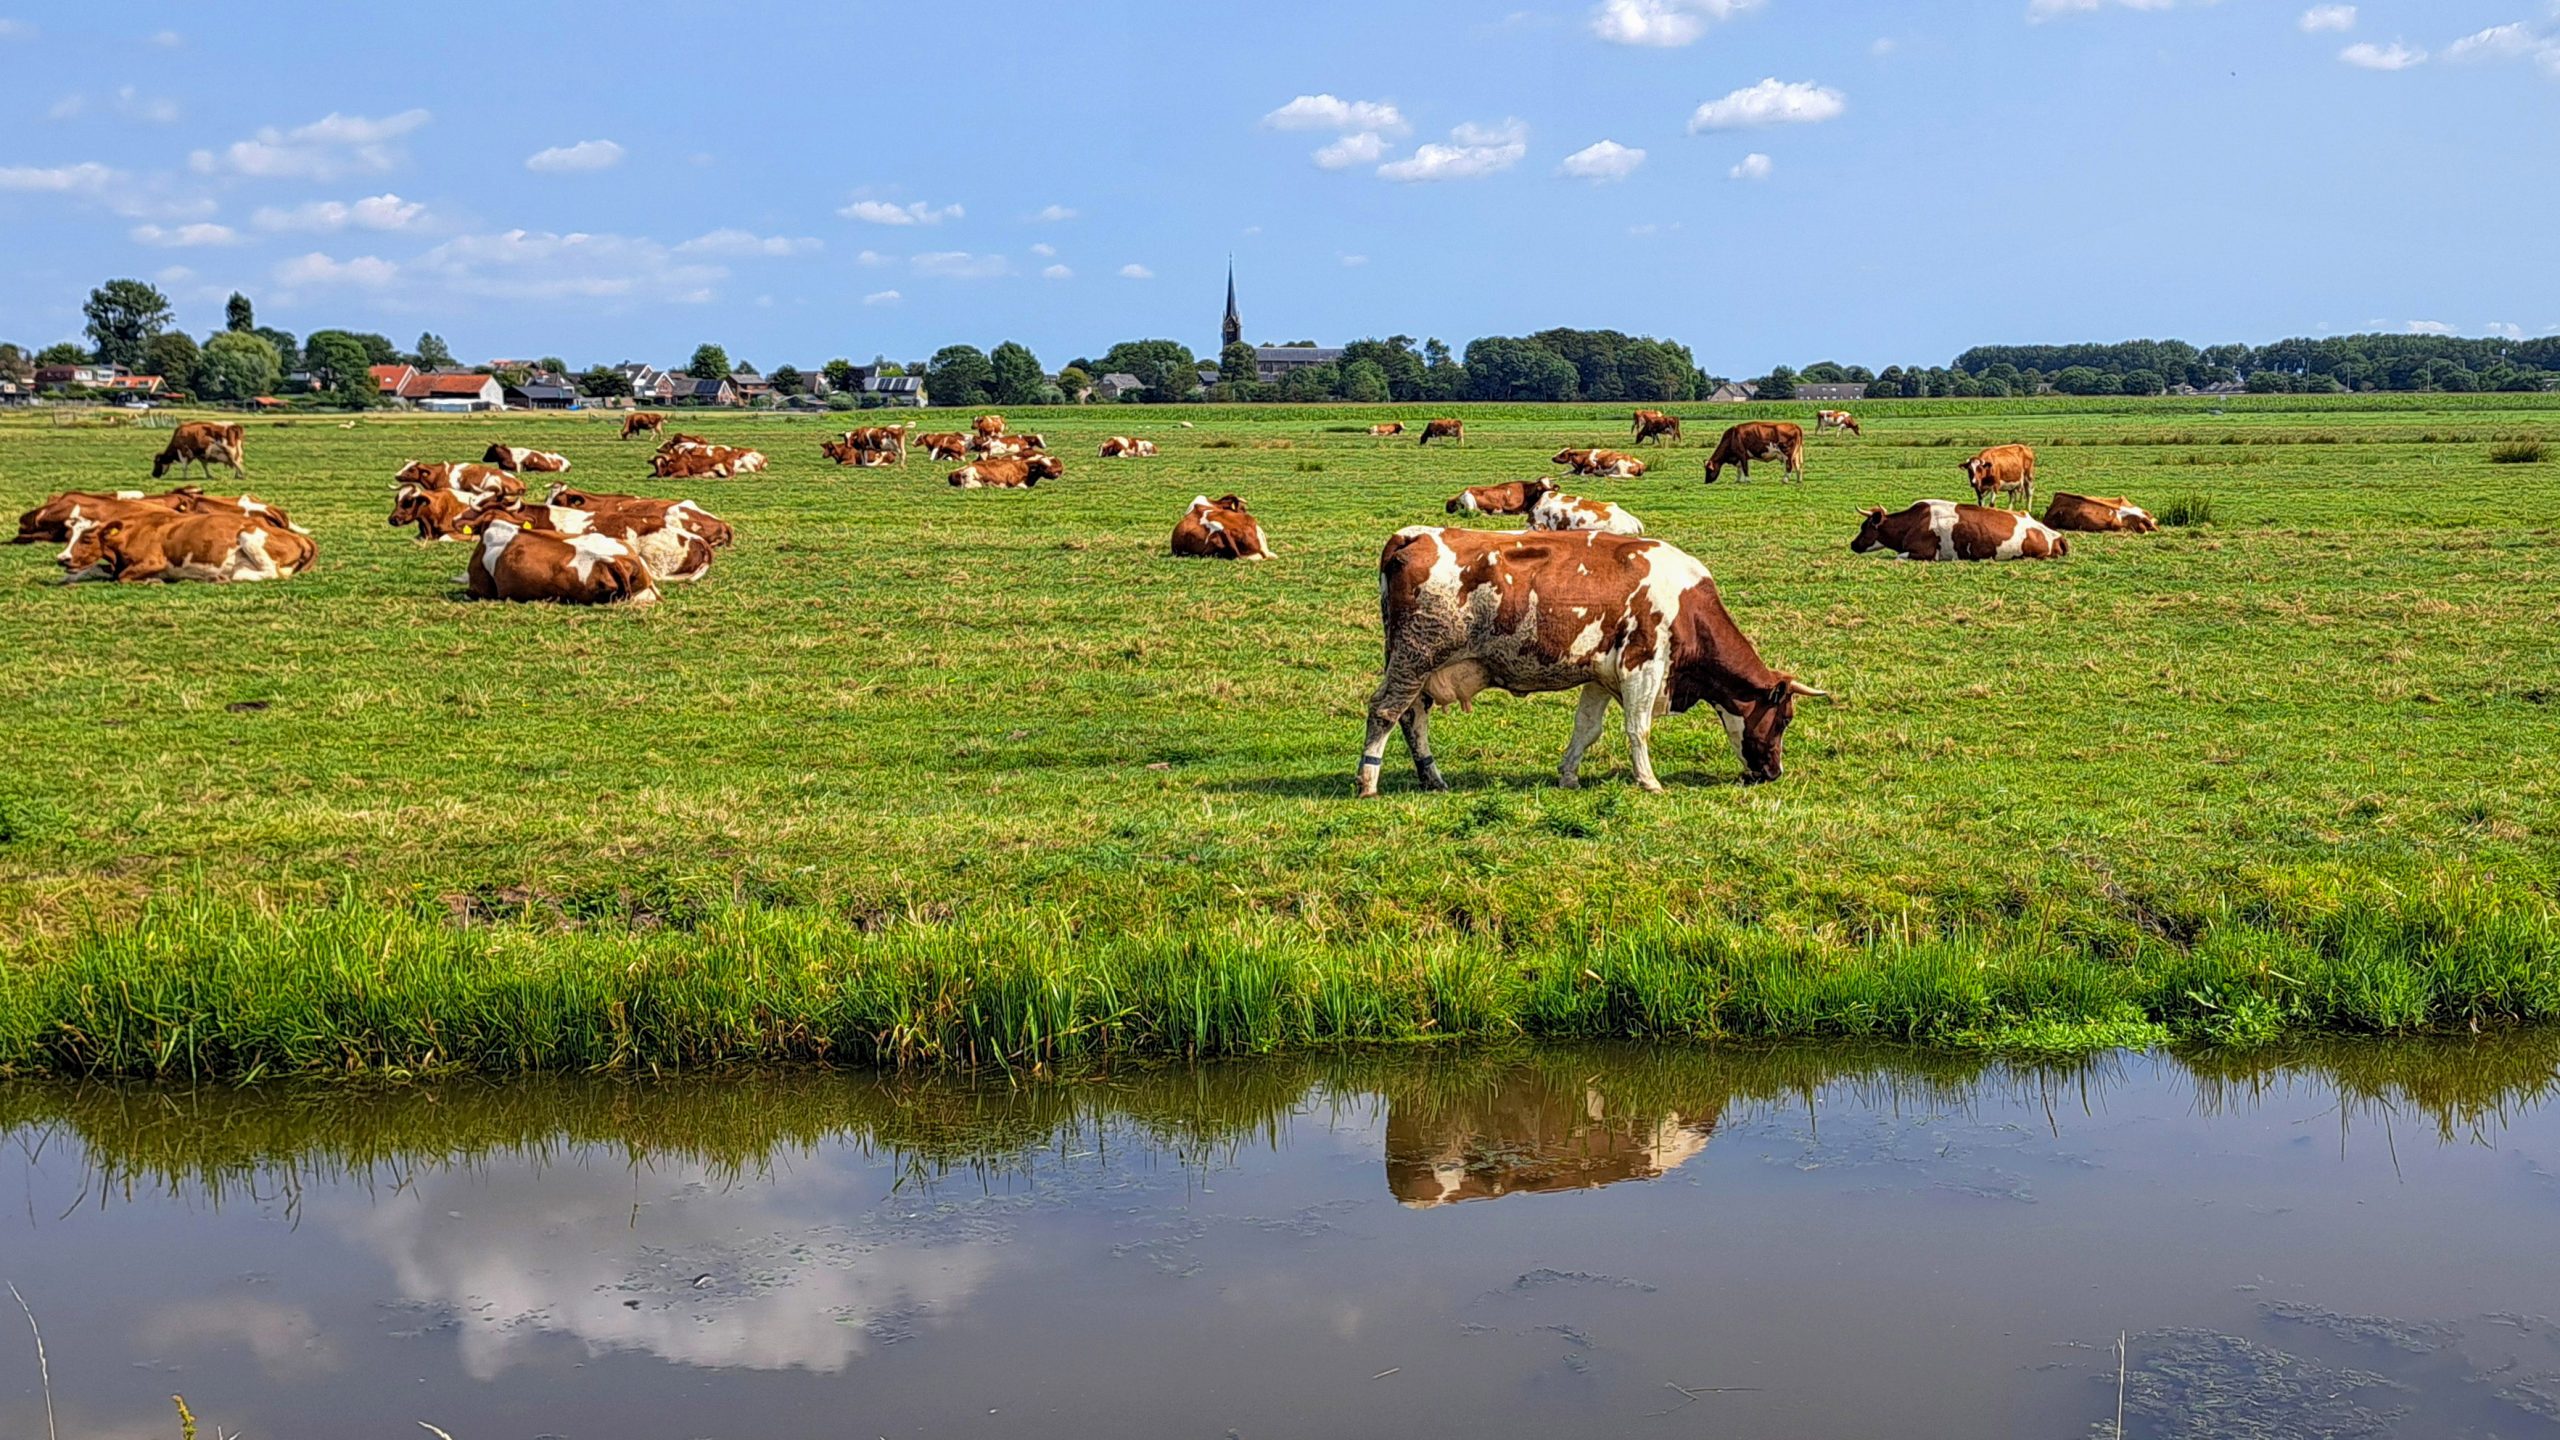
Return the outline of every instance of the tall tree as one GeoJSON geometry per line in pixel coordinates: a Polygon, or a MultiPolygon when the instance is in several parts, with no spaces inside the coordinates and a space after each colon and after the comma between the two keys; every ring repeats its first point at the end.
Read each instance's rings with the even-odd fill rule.
{"type": "Polygon", "coordinates": [[[614,367],[600,365],[591,368],[578,377],[578,389],[586,396],[599,399],[628,397],[633,393],[629,377],[614,367]]]}
{"type": "Polygon", "coordinates": [[[991,377],[989,389],[993,403],[1006,406],[1036,405],[1042,402],[1048,386],[1041,364],[1032,351],[1019,343],[1008,341],[999,344],[989,355],[991,377]]]}
{"type": "Polygon", "coordinates": [[[696,379],[725,379],[732,375],[733,367],[725,349],[717,344],[706,343],[696,346],[686,371],[696,379]]]}
{"type": "Polygon", "coordinates": [[[368,368],[371,362],[363,341],[346,331],[324,330],[311,335],[304,345],[304,359],[315,391],[326,391],[340,404],[359,409],[374,402],[377,388],[368,368]]]}
{"type": "Polygon", "coordinates": [[[293,333],[272,327],[260,326],[249,332],[266,341],[276,354],[278,362],[287,374],[302,368],[301,350],[293,333]]]}
{"type": "Polygon", "coordinates": [[[935,353],[926,369],[926,391],[936,406],[971,408],[986,405],[993,372],[988,357],[971,345],[951,345],[935,353]]]}
{"type": "Polygon", "coordinates": [[[1137,377],[1145,390],[1144,398],[1151,403],[1173,403],[1187,400],[1199,384],[1196,360],[1188,347],[1172,340],[1153,339],[1118,343],[1099,362],[1103,372],[1123,372],[1137,377]]]}
{"type": "Polygon", "coordinates": [[[167,296],[144,281],[115,278],[93,290],[83,307],[87,332],[95,344],[97,361],[131,368],[141,365],[148,342],[167,328],[173,315],[167,296]]]}
{"type": "Polygon", "coordinates": [[[14,343],[0,343],[0,379],[24,384],[31,379],[34,366],[33,357],[20,346],[14,343]]]}
{"type": "Polygon", "coordinates": [[[233,292],[226,302],[225,310],[226,320],[225,329],[232,332],[250,332],[256,329],[253,306],[249,298],[238,292],[233,292]]]}
{"type": "Polygon", "coordinates": [[[197,372],[198,390],[209,399],[244,401],[271,392],[282,372],[276,346],[255,333],[226,331],[214,336],[204,344],[197,372]]]}
{"type": "Polygon", "coordinates": [[[831,390],[841,392],[854,389],[857,381],[856,367],[847,358],[838,358],[827,361],[822,371],[831,390]]]}
{"type": "Polygon", "coordinates": [[[1065,399],[1070,403],[1081,403],[1091,388],[1093,382],[1089,372],[1070,364],[1061,370],[1058,377],[1058,384],[1065,399]]]}
{"type": "Polygon", "coordinates": [[[418,339],[412,362],[421,369],[435,370],[451,368],[456,362],[445,341],[438,335],[432,332],[422,332],[418,339]]]}
{"type": "Polygon", "coordinates": [[[195,390],[195,374],[200,358],[199,348],[193,339],[181,331],[170,331],[157,336],[145,347],[145,372],[161,376],[170,389],[191,393],[195,390]]]}
{"type": "Polygon", "coordinates": [[[785,396],[799,395],[806,387],[803,375],[796,367],[787,364],[777,367],[768,379],[775,394],[785,396]]]}
{"type": "Polygon", "coordinates": [[[92,356],[88,350],[74,342],[64,341],[47,346],[35,355],[34,364],[40,367],[48,367],[66,365],[83,365],[90,362],[92,356]]]}
{"type": "Polygon", "coordinates": [[[1258,363],[1255,348],[1242,340],[1223,346],[1220,359],[1220,383],[1231,386],[1258,381],[1258,363]]]}
{"type": "Polygon", "coordinates": [[[1341,397],[1347,400],[1366,403],[1380,403],[1390,399],[1391,393],[1387,372],[1379,361],[1364,358],[1351,361],[1341,367],[1341,397]]]}

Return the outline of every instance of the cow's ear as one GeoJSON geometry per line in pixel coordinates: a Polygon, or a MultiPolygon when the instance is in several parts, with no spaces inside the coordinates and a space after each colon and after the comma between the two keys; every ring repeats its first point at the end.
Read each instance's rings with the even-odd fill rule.
{"type": "Polygon", "coordinates": [[[1862,513],[1866,518],[1881,518],[1887,513],[1883,506],[1866,508],[1862,513]]]}

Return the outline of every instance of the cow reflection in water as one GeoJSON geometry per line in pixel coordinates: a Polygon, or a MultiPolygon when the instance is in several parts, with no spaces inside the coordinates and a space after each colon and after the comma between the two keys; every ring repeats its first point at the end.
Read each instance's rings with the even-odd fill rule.
{"type": "Polygon", "coordinates": [[[1404,1207],[1425,1208],[1513,1194],[1568,1191],[1657,1178],[1703,1152],[1718,1120],[1720,1102],[1699,1110],[1635,1110],[1576,1080],[1524,1068],[1506,1073],[1487,1088],[1398,1096],[1391,1101],[1386,1130],[1385,1167],[1390,1192],[1404,1207]]]}

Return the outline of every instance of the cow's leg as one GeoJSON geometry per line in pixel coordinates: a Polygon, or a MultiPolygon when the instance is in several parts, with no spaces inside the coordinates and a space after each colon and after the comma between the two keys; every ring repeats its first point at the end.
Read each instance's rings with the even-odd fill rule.
{"type": "Polygon", "coordinates": [[[1397,674],[1392,664],[1369,706],[1367,728],[1357,778],[1357,795],[1370,798],[1377,794],[1387,736],[1404,721],[1405,717],[1421,700],[1422,682],[1420,676],[1408,681],[1397,674]]]}
{"type": "Polygon", "coordinates": [[[1404,714],[1401,721],[1402,730],[1415,766],[1419,783],[1426,791],[1446,791],[1449,787],[1436,765],[1429,742],[1429,716],[1433,702],[1425,695],[1417,698],[1404,714]]]}
{"type": "Polygon", "coordinates": [[[1579,788],[1579,765],[1589,748],[1602,732],[1612,693],[1595,682],[1584,687],[1577,707],[1572,734],[1560,768],[1560,783],[1563,788],[1579,788]]]}
{"type": "Polygon", "coordinates": [[[1649,735],[1657,707],[1663,697],[1664,678],[1638,675],[1625,680],[1618,697],[1621,706],[1632,771],[1637,784],[1642,790],[1659,793],[1663,788],[1652,767],[1649,748],[1649,735]]]}

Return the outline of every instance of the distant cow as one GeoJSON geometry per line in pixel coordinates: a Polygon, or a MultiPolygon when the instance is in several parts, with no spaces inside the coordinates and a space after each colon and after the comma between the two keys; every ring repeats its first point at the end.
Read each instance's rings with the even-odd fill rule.
{"type": "Polygon", "coordinates": [[[61,560],[73,579],[98,578],[124,583],[195,581],[220,583],[251,582],[284,579],[309,568],[317,554],[314,540],[266,520],[232,513],[159,511],[128,514],[81,531],[61,560]]]}
{"type": "Polygon", "coordinates": [[[472,599],[579,604],[653,604],[660,593],[648,568],[623,541],[598,533],[571,535],[533,528],[499,517],[480,530],[465,580],[472,599]]]}
{"type": "Polygon", "coordinates": [[[1850,412],[1838,410],[1818,410],[1816,432],[1832,429],[1842,429],[1854,435],[1862,435],[1859,423],[1850,412]]]}
{"type": "Polygon", "coordinates": [[[821,455],[833,460],[840,466],[851,466],[865,468],[884,468],[900,463],[903,458],[902,452],[885,449],[866,448],[848,438],[821,441],[821,455]]]}
{"type": "Polygon", "coordinates": [[[1890,515],[1881,506],[1866,509],[1863,525],[1850,547],[1855,554],[1886,548],[1905,559],[1925,561],[1970,561],[2057,558],[2068,555],[2068,538],[2021,512],[1941,500],[1923,500],[1890,515]]]}
{"type": "Polygon", "coordinates": [[[467,515],[463,523],[474,532],[499,519],[572,537],[590,533],[604,535],[625,543],[660,583],[695,581],[708,572],[716,549],[734,545],[733,528],[689,500],[673,501],[628,495],[585,492],[560,487],[541,505],[498,503],[467,515]]]}
{"type": "Polygon", "coordinates": [[[1799,698],[1824,693],[1767,667],[1728,614],[1704,565],[1665,542],[1600,534],[1501,533],[1419,526],[1399,530],[1386,544],[1379,563],[1386,664],[1369,706],[1357,793],[1376,795],[1388,732],[1401,725],[1423,787],[1446,789],[1428,744],[1430,713],[1434,705],[1466,705],[1488,687],[1524,694],[1580,688],[1581,699],[1561,768],[1562,784],[1576,786],[1580,761],[1601,730],[1611,700],[1620,703],[1636,783],[1648,792],[1662,789],[1650,761],[1649,732],[1657,714],[1712,706],[1739,747],[1747,781],[1775,780],[1782,774],[1782,740],[1799,698]]]}
{"type": "Polygon", "coordinates": [[[903,425],[858,427],[845,433],[842,439],[853,449],[887,457],[885,461],[863,461],[849,462],[870,464],[891,463],[903,465],[905,461],[907,427],[903,425]]]}
{"type": "Polygon", "coordinates": [[[1540,480],[1523,487],[1532,493],[1528,513],[1530,529],[1546,531],[1593,531],[1625,536],[1641,535],[1642,524],[1630,513],[1615,504],[1568,495],[1557,490],[1550,481],[1540,480]]]}
{"type": "Polygon", "coordinates": [[[1504,484],[1466,488],[1446,502],[1446,513],[1496,515],[1526,514],[1538,494],[1531,489],[1532,483],[1545,486],[1546,482],[1511,482],[1504,484]]]}
{"type": "Polygon", "coordinates": [[[1402,422],[1385,422],[1371,426],[1369,432],[1374,437],[1386,437],[1402,435],[1405,428],[1402,422]]]}
{"type": "Polygon", "coordinates": [[[1171,554],[1180,557],[1259,561],[1273,557],[1256,519],[1248,513],[1242,501],[1232,494],[1213,499],[1197,496],[1171,535],[1171,554]]]}
{"type": "Polygon", "coordinates": [[[970,437],[957,432],[940,432],[914,436],[915,443],[923,446],[932,459],[946,461],[961,459],[967,452],[970,437]]]}
{"type": "Polygon", "coordinates": [[[1564,466],[1577,475],[1607,478],[1637,478],[1646,473],[1647,467],[1645,463],[1626,453],[1603,449],[1565,449],[1551,457],[1551,463],[1564,466]]]}
{"type": "Polygon", "coordinates": [[[196,421],[176,426],[164,448],[154,459],[152,474],[154,479],[162,479],[172,467],[182,470],[189,464],[197,465],[208,479],[212,463],[220,463],[229,467],[236,477],[245,478],[245,429],[237,423],[196,421]]]}
{"type": "Polygon", "coordinates": [[[1961,464],[1979,503],[1988,503],[1994,496],[2015,493],[2019,496],[2019,510],[2032,509],[2032,489],[2035,476],[2036,455],[2032,447],[2020,443],[1990,446],[1961,464]]]}
{"type": "Polygon", "coordinates": [[[526,473],[566,473],[570,468],[570,461],[559,454],[492,443],[483,457],[483,463],[498,466],[511,472],[526,473]]]}
{"type": "Polygon", "coordinates": [[[989,414],[977,417],[972,423],[972,432],[980,436],[993,436],[1003,434],[1006,428],[1005,418],[999,414],[989,414]]]}
{"type": "Polygon", "coordinates": [[[758,472],[766,468],[767,458],[759,451],[726,446],[695,444],[659,452],[652,460],[651,472],[653,476],[682,478],[725,477],[758,472]]]}
{"type": "Polygon", "coordinates": [[[2154,533],[2161,527],[2152,515],[2121,497],[2089,497],[2069,492],[2057,492],[2040,521],[2046,526],[2059,531],[2154,533]]]}
{"type": "Polygon", "coordinates": [[[1140,458],[1153,457],[1158,453],[1153,441],[1131,437],[1115,436],[1107,439],[1102,443],[1099,453],[1104,458],[1140,458]]]}
{"type": "Polygon", "coordinates": [[[949,484],[961,488],[1030,488],[1043,479],[1058,479],[1063,473],[1063,462],[1052,455],[1037,455],[1026,457],[1005,457],[978,460],[948,475],[949,484]]]}
{"type": "Polygon", "coordinates": [[[667,418],[663,413],[644,411],[635,411],[625,416],[619,439],[627,439],[635,434],[645,432],[654,435],[661,434],[667,418]]]}
{"type": "Polygon", "coordinates": [[[661,440],[654,453],[665,454],[680,449],[708,447],[709,443],[705,437],[679,432],[671,436],[665,436],[661,440]]]}
{"type": "Polygon", "coordinates": [[[410,461],[393,476],[396,486],[414,486],[424,490],[448,489],[472,499],[499,494],[511,498],[523,496],[525,488],[523,480],[507,470],[485,463],[410,461]]]}
{"type": "Polygon", "coordinates": [[[1656,439],[1666,444],[1675,443],[1681,439],[1681,420],[1676,416],[1659,410],[1639,409],[1633,415],[1633,436],[1636,444],[1649,439],[1656,439]]]}
{"type": "Polygon", "coordinates": [[[1748,481],[1752,461],[1783,461],[1787,476],[1801,483],[1803,475],[1804,432],[1800,426],[1790,422],[1753,421],[1734,425],[1725,431],[1705,465],[1704,482],[1715,484],[1726,465],[1738,468],[1742,480],[1748,481]]]}
{"type": "Polygon", "coordinates": [[[1464,428],[1462,421],[1454,418],[1428,420],[1417,444],[1426,445],[1434,438],[1447,438],[1463,445],[1464,428]]]}

